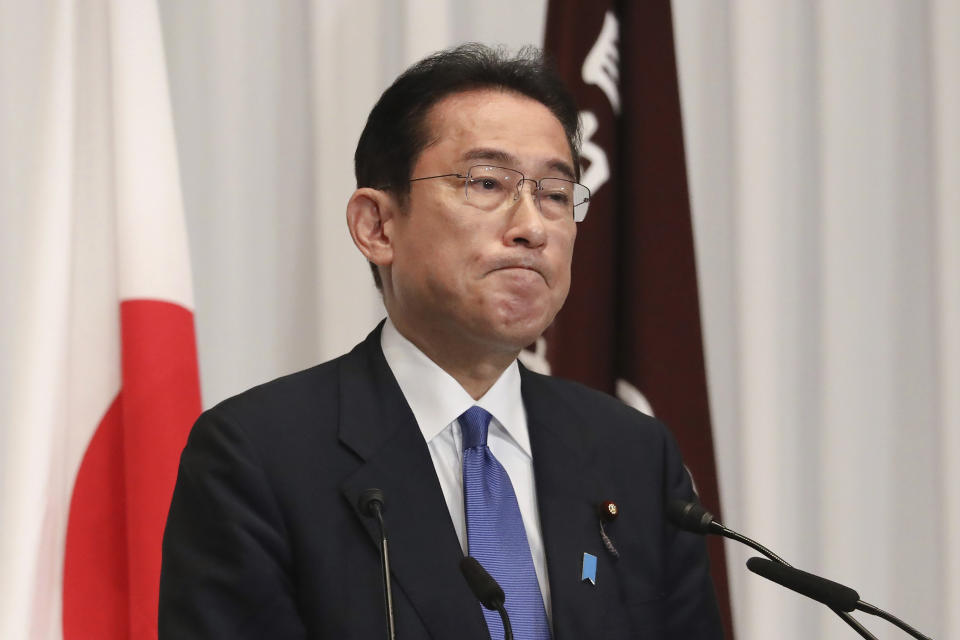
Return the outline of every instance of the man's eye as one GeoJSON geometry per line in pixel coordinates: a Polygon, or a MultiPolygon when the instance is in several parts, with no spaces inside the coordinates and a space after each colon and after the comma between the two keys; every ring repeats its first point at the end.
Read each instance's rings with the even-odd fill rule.
{"type": "Polygon", "coordinates": [[[561,191],[551,191],[549,192],[545,192],[541,194],[541,198],[544,198],[552,203],[567,205],[570,201],[570,196],[567,192],[561,191]]]}
{"type": "Polygon", "coordinates": [[[496,191],[502,189],[502,182],[494,178],[484,177],[486,178],[477,178],[472,180],[471,185],[472,189],[487,191],[496,191]]]}

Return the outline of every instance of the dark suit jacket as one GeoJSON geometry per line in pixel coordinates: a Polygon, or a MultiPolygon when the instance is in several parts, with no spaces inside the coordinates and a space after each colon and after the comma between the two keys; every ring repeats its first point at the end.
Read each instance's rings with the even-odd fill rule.
{"type": "MultiPolygon", "coordinates": [[[[159,621],[160,638],[381,639],[385,634],[376,523],[358,512],[357,499],[362,490],[376,486],[385,492],[397,639],[489,639],[481,609],[459,572],[461,550],[424,438],[381,352],[379,327],[348,355],[250,390],[204,413],[193,428],[182,459],[163,544],[159,621]]],[[[703,540],[665,524],[662,514],[665,496],[692,496],[690,481],[667,428],[610,397],[577,384],[535,374],[521,367],[522,393],[528,418],[540,515],[549,573],[555,640],[642,638],[721,639],[722,633],[703,540]],[[616,501],[622,514],[606,528],[621,557],[615,559],[602,545],[596,504],[605,500],[616,501]],[[580,583],[583,552],[598,557],[597,584],[580,583]]]]}

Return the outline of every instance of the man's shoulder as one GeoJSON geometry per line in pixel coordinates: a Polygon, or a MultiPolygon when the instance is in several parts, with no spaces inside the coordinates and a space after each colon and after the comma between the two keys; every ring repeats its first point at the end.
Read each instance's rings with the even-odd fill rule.
{"type": "Polygon", "coordinates": [[[345,370],[356,369],[356,359],[364,357],[355,351],[306,369],[285,375],[256,386],[223,400],[202,414],[191,429],[185,456],[201,463],[211,457],[227,457],[247,456],[268,468],[276,470],[295,465],[309,451],[311,456],[335,455],[343,409],[342,392],[345,370]]]}
{"type": "Polygon", "coordinates": [[[658,436],[668,432],[667,427],[657,419],[640,411],[609,394],[575,381],[558,377],[536,373],[524,368],[522,372],[522,379],[525,391],[525,397],[534,400],[533,405],[541,410],[576,417],[588,424],[595,425],[594,429],[619,431],[626,430],[635,434],[645,433],[658,436]]]}
{"type": "Polygon", "coordinates": [[[368,338],[354,347],[350,352],[300,371],[287,374],[255,386],[221,401],[208,411],[225,415],[243,416],[248,420],[264,415],[276,417],[277,413],[301,412],[312,409],[317,410],[336,404],[345,371],[357,371],[369,357],[370,346],[378,343],[370,338],[379,332],[379,326],[368,338]]]}
{"type": "Polygon", "coordinates": [[[312,402],[316,403],[335,396],[341,362],[347,356],[341,356],[332,360],[262,383],[221,401],[209,411],[231,415],[239,415],[254,416],[265,410],[271,412],[284,407],[293,407],[312,402]]]}
{"type": "Polygon", "coordinates": [[[348,353],[300,371],[294,372],[255,386],[219,402],[200,417],[193,431],[215,429],[222,429],[239,434],[255,443],[280,439],[295,442],[302,439],[303,433],[328,434],[324,437],[335,437],[339,416],[342,409],[344,379],[357,376],[369,366],[371,340],[367,338],[348,353]]]}

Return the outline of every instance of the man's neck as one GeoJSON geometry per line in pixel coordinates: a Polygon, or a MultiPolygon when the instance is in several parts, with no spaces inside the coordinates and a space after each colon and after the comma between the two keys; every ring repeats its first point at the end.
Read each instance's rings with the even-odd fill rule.
{"type": "Polygon", "coordinates": [[[500,351],[488,348],[483,345],[453,338],[440,331],[418,332],[403,324],[391,319],[398,332],[413,344],[432,361],[457,381],[472,398],[478,399],[484,395],[518,356],[519,351],[500,351]]]}

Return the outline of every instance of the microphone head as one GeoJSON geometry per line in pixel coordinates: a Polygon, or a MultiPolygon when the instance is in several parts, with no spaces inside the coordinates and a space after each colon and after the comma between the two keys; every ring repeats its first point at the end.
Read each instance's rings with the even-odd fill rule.
{"type": "Polygon", "coordinates": [[[365,515],[372,517],[376,516],[377,511],[384,511],[385,500],[383,491],[377,488],[370,488],[363,491],[358,499],[358,506],[361,512],[365,515]]]}
{"type": "Polygon", "coordinates": [[[843,585],[783,564],[759,557],[752,557],[746,563],[749,570],[774,582],[824,604],[833,609],[846,612],[850,612],[854,610],[860,598],[856,591],[843,585]]]}
{"type": "Polygon", "coordinates": [[[505,603],[505,595],[501,587],[496,581],[474,557],[466,556],[460,561],[460,569],[466,580],[471,590],[484,607],[490,610],[498,610],[505,603]]]}
{"type": "Polygon", "coordinates": [[[668,501],[665,509],[668,520],[682,530],[700,534],[714,533],[715,517],[696,501],[691,501],[680,498],[675,498],[668,501]]]}

